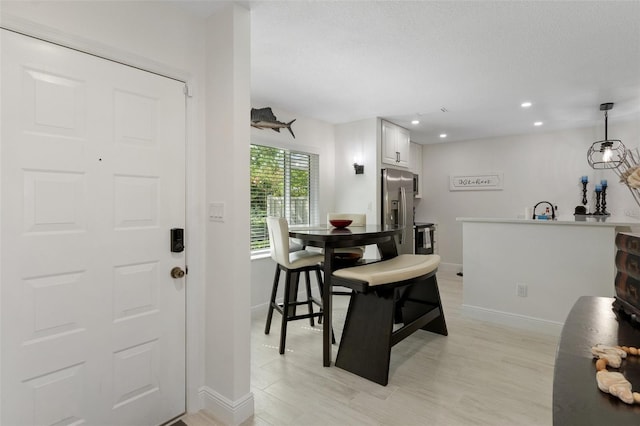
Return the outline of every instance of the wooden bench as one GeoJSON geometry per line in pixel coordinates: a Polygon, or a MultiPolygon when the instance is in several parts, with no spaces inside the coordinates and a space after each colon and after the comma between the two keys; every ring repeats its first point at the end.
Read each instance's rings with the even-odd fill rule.
{"type": "Polygon", "coordinates": [[[391,348],[417,330],[421,329],[444,335],[448,334],[435,274],[440,261],[439,255],[400,255],[391,259],[365,265],[336,270],[332,277],[332,284],[351,288],[354,292],[349,305],[336,362],[337,366],[365,378],[385,386],[388,382],[389,367],[391,348]],[[394,323],[402,323],[402,326],[394,331],[394,323]]]}

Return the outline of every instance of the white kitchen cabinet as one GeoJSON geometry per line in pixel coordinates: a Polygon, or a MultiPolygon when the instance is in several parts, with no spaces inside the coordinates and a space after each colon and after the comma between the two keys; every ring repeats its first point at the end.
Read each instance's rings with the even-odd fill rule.
{"type": "Polygon", "coordinates": [[[386,121],[382,120],[382,149],[381,162],[398,167],[409,168],[410,148],[410,134],[409,130],[386,121]]]}
{"type": "Polygon", "coordinates": [[[412,142],[411,141],[410,146],[409,169],[415,174],[422,174],[422,145],[412,142]]]}
{"type": "Polygon", "coordinates": [[[415,198],[421,198],[422,194],[422,145],[412,142],[411,141],[410,146],[409,169],[413,174],[418,176],[417,191],[414,195],[415,198]]]}

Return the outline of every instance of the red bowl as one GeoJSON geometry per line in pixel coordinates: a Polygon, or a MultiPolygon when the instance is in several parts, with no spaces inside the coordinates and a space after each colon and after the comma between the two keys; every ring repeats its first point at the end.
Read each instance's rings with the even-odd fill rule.
{"type": "Polygon", "coordinates": [[[329,221],[331,225],[337,228],[343,228],[349,226],[352,222],[352,220],[344,219],[335,219],[329,221]]]}

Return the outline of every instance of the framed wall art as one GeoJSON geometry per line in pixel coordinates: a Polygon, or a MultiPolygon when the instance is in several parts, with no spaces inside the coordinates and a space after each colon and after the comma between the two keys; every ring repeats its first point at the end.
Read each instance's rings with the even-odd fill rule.
{"type": "Polygon", "coordinates": [[[464,174],[450,175],[450,183],[449,187],[450,191],[494,190],[503,190],[503,172],[493,172],[495,173],[471,174],[464,174]]]}

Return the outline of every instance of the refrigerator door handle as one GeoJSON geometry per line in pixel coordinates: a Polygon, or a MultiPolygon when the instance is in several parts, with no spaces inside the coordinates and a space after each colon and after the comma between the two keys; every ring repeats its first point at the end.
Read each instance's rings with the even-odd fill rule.
{"type": "Polygon", "coordinates": [[[401,223],[399,219],[399,225],[403,227],[400,239],[401,244],[405,241],[406,224],[406,208],[407,204],[406,195],[406,190],[404,186],[400,188],[401,212],[398,213],[401,219],[401,223]]]}

